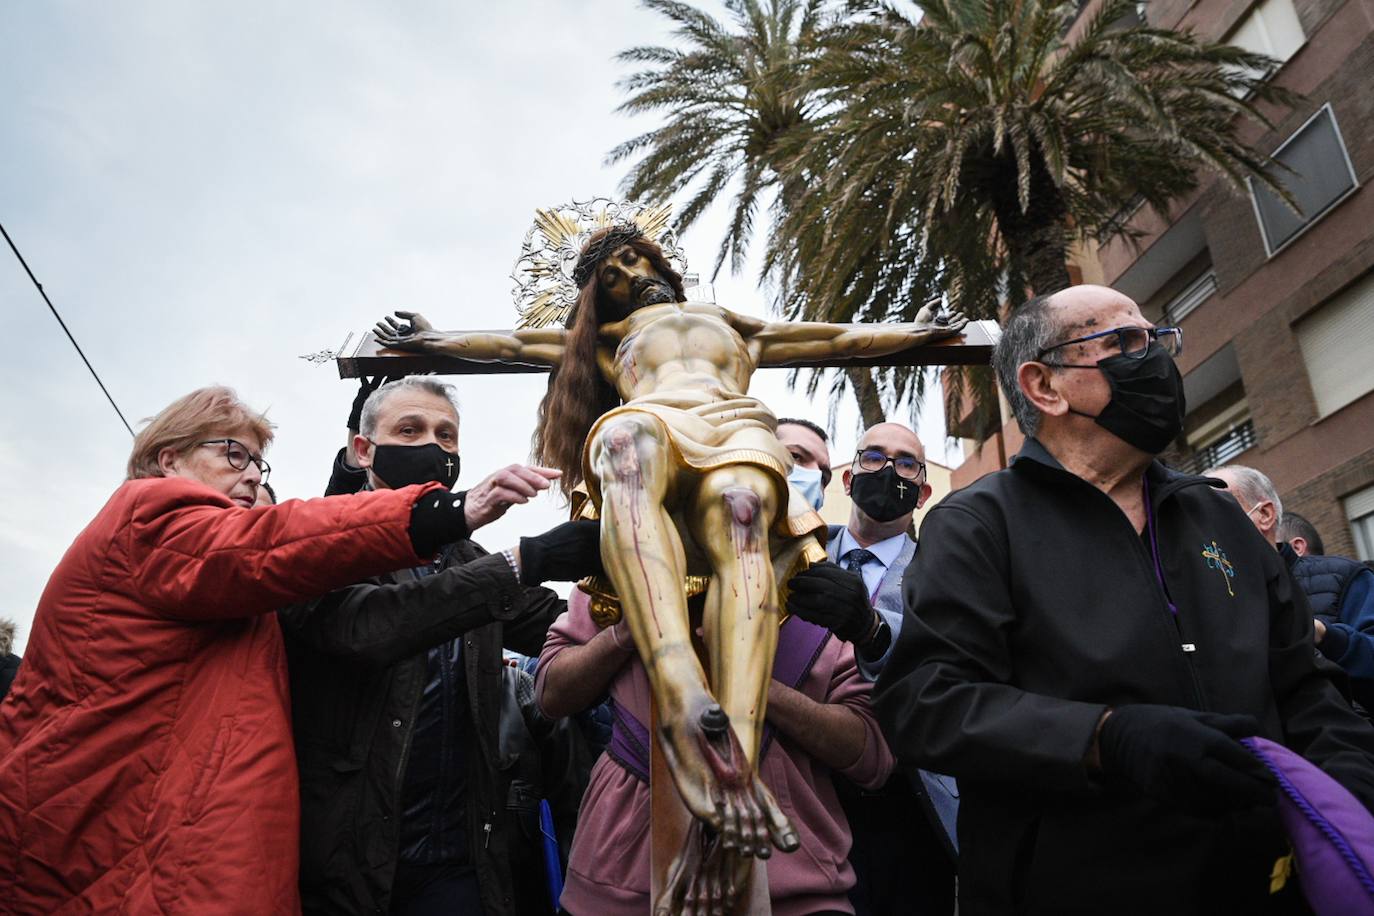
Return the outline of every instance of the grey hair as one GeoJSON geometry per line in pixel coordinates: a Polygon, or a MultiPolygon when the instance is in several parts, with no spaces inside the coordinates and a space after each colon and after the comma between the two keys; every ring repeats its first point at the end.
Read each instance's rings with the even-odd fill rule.
{"type": "Polygon", "coordinates": [[[1248,510],[1263,502],[1271,502],[1278,518],[1283,518],[1283,509],[1279,495],[1271,480],[1263,473],[1250,467],[1237,465],[1227,465],[1217,470],[1223,470],[1234,477],[1234,483],[1227,488],[1243,498],[1248,505],[1242,507],[1248,510]]]}
{"type": "Polygon", "coordinates": [[[456,416],[460,415],[454,386],[440,381],[434,377],[421,375],[410,375],[382,385],[370,394],[361,412],[359,433],[370,439],[376,434],[379,413],[386,400],[394,393],[406,389],[426,392],[444,398],[452,407],[456,416]]]}
{"type": "Polygon", "coordinates": [[[1033,297],[1015,310],[1005,324],[993,352],[992,361],[1002,391],[1023,434],[1029,437],[1035,435],[1039,428],[1041,413],[1019,387],[1018,368],[1024,363],[1038,360],[1042,351],[1052,343],[1061,330],[1059,323],[1053,317],[1050,303],[1054,293],[1033,297]]]}

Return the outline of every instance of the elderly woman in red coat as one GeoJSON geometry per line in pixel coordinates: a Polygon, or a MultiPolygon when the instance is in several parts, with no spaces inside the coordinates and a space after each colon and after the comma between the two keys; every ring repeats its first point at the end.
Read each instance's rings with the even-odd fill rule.
{"type": "MultiPolygon", "coordinates": [[[[427,562],[427,554],[466,531],[444,489],[431,485],[252,508],[268,466],[261,454],[272,438],[269,425],[225,388],[206,388],[181,398],[158,415],[136,438],[126,481],[68,549],[40,599],[23,667],[0,713],[0,910],[9,913],[291,913],[297,911],[298,795],[283,646],[273,609],[378,574],[427,562]]],[[[516,591],[516,574],[503,566],[485,586],[516,591]]]]}

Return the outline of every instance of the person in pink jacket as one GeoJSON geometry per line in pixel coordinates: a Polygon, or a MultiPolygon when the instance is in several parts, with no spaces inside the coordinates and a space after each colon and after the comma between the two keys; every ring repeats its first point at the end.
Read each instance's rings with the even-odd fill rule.
{"type": "MultiPolygon", "coordinates": [[[[766,861],[769,890],[774,916],[854,912],[847,897],[855,876],[847,860],[851,835],[830,776],[838,772],[866,789],[883,785],[895,762],[868,707],[871,684],[858,673],[852,646],[819,629],[806,635],[788,652],[788,634],[783,635],[769,690],[767,720],[773,735],[766,743],[759,771],[801,837],[800,849],[790,854],[778,852],[766,861]],[[788,655],[804,660],[788,666],[788,655]]],[[[650,911],[649,790],[642,763],[626,750],[637,742],[621,740],[638,724],[650,722],[650,686],[624,621],[603,631],[590,618],[586,595],[575,588],[567,610],[551,628],[538,665],[535,697],[548,717],[567,716],[595,704],[608,690],[616,712],[617,737],[595,764],[575,832],[561,904],[573,916],[641,916],[650,911]]],[[[783,626],[811,628],[794,617],[783,626]]]]}

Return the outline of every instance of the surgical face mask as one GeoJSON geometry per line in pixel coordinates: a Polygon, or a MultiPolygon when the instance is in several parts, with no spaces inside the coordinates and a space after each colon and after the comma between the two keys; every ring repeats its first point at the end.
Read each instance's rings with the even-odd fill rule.
{"type": "Polygon", "coordinates": [[[823,506],[824,498],[823,474],[819,469],[806,468],[796,464],[787,478],[789,482],[805,499],[816,511],[823,506]]]}
{"type": "Polygon", "coordinates": [[[374,443],[371,469],[376,477],[395,490],[409,485],[439,482],[450,488],[456,483],[460,467],[460,456],[445,450],[435,442],[417,446],[374,443]]]}
{"type": "Polygon", "coordinates": [[[1070,412],[1093,419],[1099,425],[1129,444],[1148,454],[1158,455],[1182,432],[1186,407],[1182,377],[1172,356],[1156,342],[1151,342],[1145,357],[1135,358],[1119,355],[1102,359],[1094,365],[1065,365],[1064,368],[1096,368],[1102,371],[1111,389],[1111,399],[1096,417],[1071,408],[1070,412]]]}
{"type": "Polygon", "coordinates": [[[914,511],[920,498],[921,484],[916,480],[909,480],[898,476],[894,467],[889,465],[878,471],[853,474],[850,485],[851,500],[867,515],[878,522],[889,522],[914,511]]]}

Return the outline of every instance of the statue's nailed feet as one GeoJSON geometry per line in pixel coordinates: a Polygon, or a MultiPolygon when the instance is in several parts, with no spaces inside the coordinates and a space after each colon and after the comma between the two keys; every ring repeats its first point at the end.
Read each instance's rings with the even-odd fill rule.
{"type": "Polygon", "coordinates": [[[666,884],[654,906],[655,916],[725,916],[736,913],[751,891],[751,875],[754,859],[742,855],[737,851],[724,849],[720,837],[699,821],[694,821],[688,832],[683,850],[673,862],[666,884]]]}
{"type": "Polygon", "coordinates": [[[676,785],[687,809],[716,833],[722,850],[748,857],[768,858],[774,845],[789,853],[799,847],[798,835],[772,795],[748,761],[723,709],[709,701],[661,721],[662,746],[676,785]]]}

